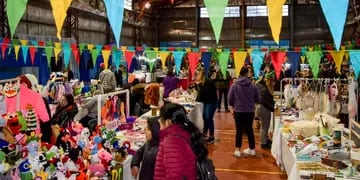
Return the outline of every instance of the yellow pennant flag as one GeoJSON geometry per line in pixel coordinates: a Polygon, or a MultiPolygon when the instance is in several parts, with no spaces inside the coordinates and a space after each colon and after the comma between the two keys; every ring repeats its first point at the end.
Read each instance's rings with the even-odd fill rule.
{"type": "Polygon", "coordinates": [[[163,69],[165,66],[166,60],[169,55],[169,52],[167,51],[161,51],[160,50],[159,55],[161,59],[163,69]]]}
{"type": "Polygon", "coordinates": [[[14,45],[14,47],[16,58],[16,62],[18,59],[19,52],[20,48],[20,45],[14,45]]]}
{"type": "Polygon", "coordinates": [[[313,51],[315,49],[313,47],[309,47],[308,50],[309,51],[313,51]]]}
{"type": "Polygon", "coordinates": [[[301,59],[301,63],[304,64],[305,62],[305,56],[301,56],[300,59],[301,59]]]}
{"type": "Polygon", "coordinates": [[[94,44],[88,44],[87,47],[88,50],[92,50],[95,46],[94,44]]]}
{"type": "Polygon", "coordinates": [[[280,39],[280,35],[282,24],[282,20],[283,6],[286,0],[267,0],[268,14],[268,20],[272,33],[273,38],[276,43],[279,44],[280,39]]]}
{"type": "Polygon", "coordinates": [[[152,48],[154,49],[154,51],[158,52],[159,48],[157,47],[152,48]]]}
{"type": "Polygon", "coordinates": [[[58,56],[62,49],[60,48],[55,47],[54,50],[55,61],[56,65],[58,61],[58,56]]]}
{"type": "Polygon", "coordinates": [[[28,41],[29,40],[20,40],[22,46],[23,45],[27,45],[28,41]]]}
{"type": "Polygon", "coordinates": [[[53,15],[55,20],[55,22],[57,29],[57,36],[60,40],[61,38],[61,33],[62,27],[64,23],[64,21],[67,15],[67,11],[71,4],[72,0],[50,0],[51,6],[53,11],[53,15]]]}
{"type": "Polygon", "coordinates": [[[123,53],[124,55],[126,50],[127,50],[127,46],[121,46],[121,49],[123,53]]]}
{"type": "Polygon", "coordinates": [[[237,76],[239,75],[240,71],[244,64],[247,56],[247,52],[233,52],[234,56],[234,60],[235,70],[237,72],[235,72],[237,76]]]}
{"type": "Polygon", "coordinates": [[[186,52],[191,52],[191,48],[186,48],[186,50],[185,48],[186,52]]]}
{"type": "Polygon", "coordinates": [[[109,59],[111,52],[110,50],[102,50],[102,54],[104,62],[105,68],[106,69],[108,69],[109,59]]]}
{"type": "Polygon", "coordinates": [[[337,73],[339,73],[340,75],[341,71],[341,67],[343,60],[345,52],[346,51],[341,50],[343,51],[329,51],[331,55],[332,56],[336,66],[337,73]]]}
{"type": "Polygon", "coordinates": [[[340,49],[342,50],[346,50],[346,47],[345,46],[341,46],[340,49]]]}
{"type": "Polygon", "coordinates": [[[217,52],[219,53],[223,51],[222,50],[221,48],[217,48],[216,51],[217,52]]]}
{"type": "Polygon", "coordinates": [[[61,43],[59,42],[54,42],[55,49],[56,48],[61,48],[61,43]]]}
{"type": "Polygon", "coordinates": [[[349,53],[347,52],[345,52],[345,57],[344,57],[347,62],[349,59],[349,53]]]}

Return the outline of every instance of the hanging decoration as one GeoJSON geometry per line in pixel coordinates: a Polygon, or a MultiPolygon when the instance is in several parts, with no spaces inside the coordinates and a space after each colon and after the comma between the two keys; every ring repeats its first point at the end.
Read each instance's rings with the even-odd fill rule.
{"type": "Polygon", "coordinates": [[[28,46],[27,45],[23,45],[21,46],[23,58],[24,64],[26,64],[28,51],[28,46]]]}
{"type": "Polygon", "coordinates": [[[68,47],[66,48],[64,48],[63,51],[63,57],[65,68],[69,68],[68,67],[70,63],[71,55],[72,50],[68,47]]]}
{"type": "Polygon", "coordinates": [[[342,50],[340,51],[329,51],[334,61],[336,66],[336,70],[338,74],[341,74],[341,67],[345,53],[346,52],[342,50]]]}
{"type": "Polygon", "coordinates": [[[105,5],[108,19],[111,27],[113,31],[116,42],[116,46],[119,47],[120,45],[120,40],[124,13],[124,0],[104,0],[105,5]]]}
{"type": "Polygon", "coordinates": [[[277,80],[280,80],[280,75],[282,68],[282,66],[285,60],[286,54],[286,52],[278,51],[274,51],[276,52],[270,52],[270,56],[272,61],[273,68],[274,66],[275,73],[277,80]]]}
{"type": "Polygon", "coordinates": [[[48,65],[49,69],[51,65],[51,59],[53,52],[53,48],[51,47],[45,47],[45,51],[47,59],[48,65]]]}
{"type": "Polygon", "coordinates": [[[95,46],[94,44],[88,44],[87,47],[87,48],[90,52],[95,46]]]}
{"type": "Polygon", "coordinates": [[[208,12],[209,17],[215,37],[217,45],[218,44],[220,39],[224,16],[225,12],[225,8],[227,7],[228,1],[229,0],[204,0],[204,3],[206,8],[208,12]]]}
{"type": "Polygon", "coordinates": [[[54,50],[55,63],[57,64],[58,62],[58,58],[60,53],[62,49],[60,48],[55,47],[54,50]]]}
{"type": "Polygon", "coordinates": [[[75,61],[79,66],[80,63],[80,58],[79,49],[75,47],[70,48],[72,49],[72,51],[75,61]]]}
{"type": "Polygon", "coordinates": [[[288,60],[291,66],[291,75],[294,79],[295,78],[297,70],[299,65],[299,61],[301,56],[301,52],[288,52],[287,55],[288,60]]]}
{"type": "Polygon", "coordinates": [[[259,77],[260,73],[260,69],[263,63],[265,54],[264,52],[256,50],[257,51],[252,51],[251,53],[251,57],[253,65],[254,75],[255,79],[257,79],[259,77]]]}
{"type": "Polygon", "coordinates": [[[100,53],[102,49],[102,45],[96,45],[96,48],[91,50],[92,59],[93,63],[93,65],[95,65],[97,60],[98,56],[100,53]]]}
{"type": "Polygon", "coordinates": [[[18,61],[19,51],[21,46],[19,45],[14,45],[15,54],[16,58],[16,61],[18,61]]]}
{"type": "Polygon", "coordinates": [[[34,65],[35,57],[36,52],[37,48],[33,46],[30,46],[29,50],[30,54],[31,61],[32,65],[34,65]]]}
{"type": "Polygon", "coordinates": [[[7,1],[6,8],[7,15],[8,19],[9,29],[10,27],[11,38],[14,36],[16,29],[20,21],[26,10],[28,0],[9,0],[11,1],[7,1]]]}
{"type": "Polygon", "coordinates": [[[57,36],[60,40],[61,38],[61,32],[64,22],[65,19],[67,15],[67,11],[71,4],[72,0],[50,0],[50,3],[53,10],[53,14],[57,30],[57,36]]]}
{"type": "Polygon", "coordinates": [[[110,50],[102,50],[102,54],[104,62],[105,68],[106,69],[108,69],[109,65],[109,60],[111,52],[110,50]]]}
{"type": "Polygon", "coordinates": [[[240,71],[242,67],[243,67],[247,56],[247,52],[243,52],[235,51],[237,52],[233,52],[234,60],[235,70],[236,76],[239,76],[240,71]]]}
{"type": "Polygon", "coordinates": [[[82,53],[85,48],[86,44],[80,43],[82,44],[79,44],[80,55],[82,55],[82,53]]]}
{"type": "Polygon", "coordinates": [[[121,63],[121,58],[123,55],[122,51],[115,50],[114,49],[112,53],[113,57],[113,61],[116,67],[116,70],[118,70],[121,63]]]}
{"type": "Polygon", "coordinates": [[[148,61],[150,72],[154,71],[153,70],[154,64],[156,60],[157,56],[157,52],[155,51],[145,51],[147,59],[148,59],[148,61]]]}
{"type": "Polygon", "coordinates": [[[2,43],[1,48],[2,55],[2,59],[5,60],[6,50],[8,46],[8,44],[6,43],[2,43]]]}
{"type": "Polygon", "coordinates": [[[226,77],[227,71],[228,61],[230,56],[230,52],[228,51],[224,51],[226,52],[220,52],[218,57],[219,59],[219,63],[221,71],[223,75],[223,77],[226,77]]]}
{"type": "Polygon", "coordinates": [[[268,14],[268,20],[272,33],[273,38],[276,43],[279,44],[280,38],[281,29],[282,25],[282,20],[283,6],[286,1],[287,0],[267,0],[268,14]]]}
{"type": "Polygon", "coordinates": [[[349,0],[341,0],[331,1],[331,2],[327,0],[320,0],[320,4],[326,20],[329,26],[335,45],[337,51],[339,51],[341,44],[343,33],[344,28],[347,15],[348,9],[349,0]]]}
{"type": "Polygon", "coordinates": [[[175,65],[175,71],[177,75],[180,72],[181,68],[181,63],[182,63],[185,52],[183,51],[174,51],[173,53],[175,65]]]}
{"type": "Polygon", "coordinates": [[[135,53],[134,51],[125,51],[125,58],[127,63],[128,71],[130,71],[130,69],[133,57],[134,57],[135,53]]]}
{"type": "Polygon", "coordinates": [[[349,53],[351,64],[354,71],[355,79],[358,79],[359,78],[360,70],[360,51],[358,50],[350,50],[349,53]]]}
{"type": "Polygon", "coordinates": [[[320,61],[321,61],[321,57],[322,53],[319,51],[309,51],[305,53],[306,57],[308,61],[312,72],[315,79],[318,77],[320,61]]]}
{"type": "Polygon", "coordinates": [[[199,61],[200,53],[196,52],[189,52],[187,55],[187,56],[189,60],[189,68],[191,75],[191,77],[194,77],[195,75],[196,68],[199,61]]]}
{"type": "Polygon", "coordinates": [[[210,69],[210,65],[212,54],[212,52],[203,52],[201,58],[203,65],[204,63],[204,68],[206,77],[207,77],[209,69],[210,69]]]}
{"type": "Polygon", "coordinates": [[[165,66],[166,60],[170,53],[169,51],[160,51],[159,54],[161,61],[163,69],[164,67],[165,69],[165,66]]]}
{"type": "Polygon", "coordinates": [[[157,47],[152,48],[154,49],[154,51],[158,52],[159,50],[159,48],[157,47]]]}

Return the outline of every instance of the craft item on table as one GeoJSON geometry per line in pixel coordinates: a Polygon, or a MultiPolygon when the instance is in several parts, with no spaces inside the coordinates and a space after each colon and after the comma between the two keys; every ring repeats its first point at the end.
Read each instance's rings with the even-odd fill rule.
{"type": "Polygon", "coordinates": [[[337,125],[340,121],[339,119],[327,114],[323,113],[317,113],[314,117],[314,121],[320,122],[319,123],[319,127],[321,131],[320,130],[320,135],[331,135],[333,134],[333,130],[337,125]]]}
{"type": "Polygon", "coordinates": [[[329,87],[329,91],[328,89],[329,94],[330,106],[330,111],[327,113],[334,116],[336,116],[339,114],[340,110],[340,107],[341,109],[339,102],[337,102],[338,90],[337,84],[335,82],[330,86],[329,87]]]}
{"type": "Polygon", "coordinates": [[[330,101],[329,96],[325,93],[327,92],[321,92],[319,96],[320,96],[320,101],[319,106],[320,110],[319,111],[323,113],[326,113],[330,112],[330,101]]]}
{"type": "Polygon", "coordinates": [[[328,159],[322,158],[321,159],[321,163],[329,166],[332,167],[339,169],[344,169],[348,167],[349,166],[341,161],[328,159]]]}
{"type": "Polygon", "coordinates": [[[305,108],[307,109],[300,110],[299,113],[299,119],[301,120],[305,120],[309,121],[313,120],[314,116],[315,116],[315,112],[313,108],[305,108]]]}
{"type": "Polygon", "coordinates": [[[92,165],[94,164],[90,165],[88,169],[89,169],[90,173],[90,178],[94,177],[103,178],[105,176],[106,172],[105,166],[104,168],[102,165],[92,165]]]}
{"type": "Polygon", "coordinates": [[[99,160],[100,158],[100,162],[104,167],[108,167],[109,165],[109,163],[112,159],[112,155],[110,153],[103,149],[102,149],[97,153],[98,155],[99,160]]]}
{"type": "Polygon", "coordinates": [[[23,115],[24,114],[20,111],[18,111],[17,114],[19,122],[19,123],[21,126],[21,127],[20,131],[25,132],[27,129],[27,122],[23,115]]]}
{"type": "Polygon", "coordinates": [[[312,160],[312,158],[319,157],[320,157],[319,150],[318,146],[315,144],[311,144],[313,143],[306,145],[304,148],[300,149],[296,152],[296,155],[297,159],[308,160],[312,160]]]}
{"type": "Polygon", "coordinates": [[[28,159],[23,160],[19,165],[18,168],[19,168],[21,180],[29,180],[33,178],[33,175],[31,171],[31,165],[28,159]]]}
{"type": "Polygon", "coordinates": [[[360,149],[358,148],[353,148],[350,153],[350,155],[352,166],[356,171],[360,172],[360,149]]]}
{"type": "Polygon", "coordinates": [[[309,137],[314,135],[318,135],[319,134],[319,130],[318,123],[317,121],[296,121],[298,122],[293,122],[291,125],[291,131],[294,136],[298,136],[300,135],[303,137],[309,137]]]}
{"type": "Polygon", "coordinates": [[[12,133],[13,134],[17,134],[19,133],[21,128],[22,128],[18,118],[17,113],[9,113],[1,116],[7,121],[7,127],[9,127],[12,133]]]}
{"type": "Polygon", "coordinates": [[[28,153],[29,151],[29,158],[35,158],[37,155],[39,147],[39,143],[36,141],[30,141],[32,142],[28,143],[27,148],[28,153]]]}
{"type": "Polygon", "coordinates": [[[10,165],[6,162],[5,163],[6,158],[6,154],[2,151],[0,151],[0,173],[3,174],[9,170],[10,169],[10,165]]]}
{"type": "Polygon", "coordinates": [[[2,95],[3,93],[6,97],[10,98],[13,97],[17,95],[19,91],[19,87],[20,88],[18,83],[6,83],[2,90],[2,95]]]}
{"type": "Polygon", "coordinates": [[[59,159],[59,161],[57,161],[55,165],[56,169],[56,171],[53,175],[53,177],[56,177],[58,179],[68,179],[66,178],[66,174],[67,170],[65,165],[64,167],[63,161],[62,163],[59,159]]]}
{"type": "Polygon", "coordinates": [[[102,139],[100,136],[96,136],[94,137],[93,138],[91,144],[92,144],[91,151],[91,155],[93,155],[97,154],[99,149],[99,145],[101,145],[102,139]]]}
{"type": "Polygon", "coordinates": [[[37,118],[33,109],[32,105],[29,104],[27,107],[27,113],[26,117],[27,127],[26,131],[35,131],[37,128],[37,118]]]}
{"type": "Polygon", "coordinates": [[[88,146],[90,141],[89,139],[91,134],[90,135],[90,130],[87,128],[83,128],[80,134],[79,136],[78,134],[78,140],[77,138],[78,145],[82,148],[84,148],[88,146]]]}
{"type": "Polygon", "coordinates": [[[104,105],[102,106],[101,111],[101,115],[102,121],[109,121],[111,120],[112,110],[113,110],[112,105],[113,105],[111,99],[112,98],[107,98],[107,99],[104,105]]]}
{"type": "Polygon", "coordinates": [[[41,153],[37,156],[32,158],[29,158],[30,166],[31,164],[31,169],[33,173],[34,176],[38,176],[37,173],[38,172],[42,172],[40,171],[45,170],[45,167],[48,166],[48,162],[47,162],[45,154],[41,153]]]}
{"type": "Polygon", "coordinates": [[[357,90],[356,92],[357,83],[354,81],[350,83],[349,88],[349,99],[348,108],[349,114],[349,118],[355,118],[355,116],[356,116],[358,112],[357,113],[358,109],[358,104],[357,100],[358,101],[356,94],[357,90]]]}

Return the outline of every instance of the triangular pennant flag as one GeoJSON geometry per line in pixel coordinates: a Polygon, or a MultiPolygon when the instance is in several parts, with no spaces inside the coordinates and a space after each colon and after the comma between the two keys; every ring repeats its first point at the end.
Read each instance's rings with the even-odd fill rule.
{"type": "Polygon", "coordinates": [[[282,24],[282,20],[283,6],[286,1],[287,0],[267,0],[266,3],[267,3],[268,11],[268,20],[272,33],[273,38],[276,43],[279,44],[280,39],[280,35],[282,24]]]}
{"type": "Polygon", "coordinates": [[[60,40],[61,38],[61,33],[62,27],[64,23],[65,18],[67,15],[67,11],[71,4],[72,0],[50,0],[51,8],[52,6],[53,14],[57,30],[57,36],[60,40]]]}
{"type": "Polygon", "coordinates": [[[59,55],[62,49],[60,48],[55,47],[54,50],[55,63],[57,64],[59,55]]]}
{"type": "Polygon", "coordinates": [[[270,56],[272,61],[273,68],[274,66],[275,73],[277,80],[280,80],[280,75],[282,68],[282,66],[285,60],[286,54],[286,52],[278,51],[276,52],[270,52],[270,56]]]}
{"type": "Polygon", "coordinates": [[[319,51],[309,51],[305,54],[308,61],[308,62],[311,68],[311,70],[315,79],[318,77],[319,69],[319,67],[321,59],[322,53],[319,51]]]}
{"type": "Polygon", "coordinates": [[[288,60],[291,65],[291,76],[294,78],[296,75],[297,69],[298,71],[299,61],[301,56],[301,52],[288,52],[287,55],[288,60]]]}
{"type": "Polygon", "coordinates": [[[121,46],[121,50],[124,54],[127,49],[127,46],[121,46]]]}
{"type": "Polygon", "coordinates": [[[205,73],[206,77],[208,74],[208,72],[210,68],[210,64],[212,55],[212,52],[203,52],[201,58],[202,61],[204,65],[205,73]]]}
{"type": "Polygon", "coordinates": [[[22,45],[24,46],[21,46],[23,58],[24,64],[26,64],[28,51],[29,47],[26,45],[22,45]]]}
{"type": "Polygon", "coordinates": [[[16,60],[17,62],[18,59],[20,47],[20,45],[14,45],[15,52],[16,60]]]}
{"type": "Polygon", "coordinates": [[[44,47],[45,46],[45,42],[43,41],[38,41],[38,45],[41,47],[44,47]]]}
{"type": "Polygon", "coordinates": [[[240,71],[242,67],[243,67],[247,56],[247,52],[233,52],[234,56],[234,61],[236,77],[239,76],[240,71]]]}
{"type": "Polygon", "coordinates": [[[88,44],[87,47],[87,49],[91,51],[93,48],[94,50],[95,45],[93,44],[88,44]]]}
{"type": "Polygon", "coordinates": [[[355,79],[358,79],[360,72],[360,51],[352,50],[350,50],[349,53],[351,64],[354,71],[355,79]]]}
{"type": "Polygon", "coordinates": [[[157,58],[157,54],[159,54],[155,51],[145,51],[146,55],[146,56],[149,61],[148,63],[149,63],[150,72],[152,72],[156,58],[157,58]]]}
{"type": "Polygon", "coordinates": [[[157,47],[152,48],[154,49],[154,51],[158,52],[159,50],[159,48],[157,47]]]}
{"type": "Polygon", "coordinates": [[[111,50],[112,47],[109,45],[104,45],[103,48],[105,50],[111,50]]]}
{"type": "Polygon", "coordinates": [[[341,74],[341,67],[345,53],[346,52],[342,50],[340,51],[329,51],[334,61],[336,66],[336,70],[338,74],[341,74]]]}
{"type": "Polygon", "coordinates": [[[6,2],[6,9],[8,20],[8,22],[11,34],[11,38],[14,36],[16,29],[22,17],[26,10],[28,0],[11,0],[6,2]]]}
{"type": "Polygon", "coordinates": [[[199,52],[189,52],[187,56],[189,60],[189,68],[191,75],[191,77],[194,77],[195,75],[196,68],[198,64],[199,60],[200,54],[199,52]]]}
{"type": "Polygon", "coordinates": [[[222,52],[223,50],[221,48],[217,48],[216,51],[218,53],[222,52]]]}
{"type": "Polygon", "coordinates": [[[95,66],[97,59],[100,52],[98,49],[92,49],[91,51],[92,61],[95,66]]]}
{"type": "Polygon", "coordinates": [[[61,42],[54,42],[55,49],[56,48],[61,48],[61,42]]]}
{"type": "Polygon", "coordinates": [[[251,54],[251,58],[253,63],[254,75],[256,79],[259,77],[260,73],[260,69],[263,63],[265,55],[265,53],[261,51],[252,51],[251,54]]]}
{"type": "Polygon", "coordinates": [[[113,61],[115,65],[117,70],[118,70],[119,67],[121,63],[122,55],[122,51],[115,50],[114,49],[112,53],[113,55],[113,61]]]}
{"type": "Polygon", "coordinates": [[[65,68],[67,68],[69,66],[71,57],[71,53],[72,51],[70,47],[66,47],[68,48],[63,48],[63,56],[65,68]]]}
{"type": "Polygon", "coordinates": [[[332,34],[333,39],[335,44],[336,50],[339,50],[341,44],[343,33],[344,28],[346,20],[348,9],[349,0],[341,0],[331,1],[331,2],[327,0],[320,0],[320,4],[326,20],[329,26],[329,28],[332,34]]]}
{"type": "Polygon", "coordinates": [[[128,45],[127,50],[131,51],[135,51],[135,47],[133,46],[129,46],[128,45]]]}
{"type": "Polygon", "coordinates": [[[223,22],[225,11],[226,6],[227,8],[228,0],[204,0],[204,4],[205,4],[214,33],[217,45],[219,42],[220,37],[221,33],[221,31],[223,24],[223,22]]]}
{"type": "Polygon", "coordinates": [[[182,63],[185,52],[183,51],[174,51],[173,53],[175,65],[175,71],[177,75],[180,72],[181,68],[181,63],[182,63]]]}
{"type": "Polygon", "coordinates": [[[21,42],[17,39],[12,39],[12,44],[15,45],[19,45],[20,43],[21,42]]]}
{"type": "Polygon", "coordinates": [[[6,50],[8,47],[8,43],[2,43],[1,46],[2,57],[3,61],[5,58],[6,50]]]}
{"type": "Polygon", "coordinates": [[[199,48],[192,48],[192,52],[199,52],[199,48]]]}
{"type": "Polygon", "coordinates": [[[38,46],[38,41],[34,40],[32,40],[31,43],[33,46],[38,46]]]}
{"type": "Polygon", "coordinates": [[[33,46],[30,46],[29,49],[32,66],[33,64],[34,66],[35,56],[37,48],[33,46]]]}
{"type": "Polygon", "coordinates": [[[185,48],[186,52],[191,52],[191,48],[185,48]]]}
{"type": "Polygon", "coordinates": [[[228,62],[230,55],[230,51],[225,51],[227,52],[221,52],[218,57],[219,59],[219,63],[221,71],[223,75],[223,77],[226,77],[227,71],[228,62]]]}
{"type": "Polygon", "coordinates": [[[103,48],[103,45],[96,45],[96,48],[98,51],[99,54],[102,50],[103,48]]]}
{"type": "Polygon", "coordinates": [[[62,42],[62,45],[63,49],[70,49],[71,48],[70,43],[66,42],[62,42]]]}
{"type": "Polygon", "coordinates": [[[168,47],[167,49],[170,51],[174,51],[176,49],[173,47],[168,47]]]}
{"type": "Polygon", "coordinates": [[[110,50],[102,50],[102,54],[104,62],[105,68],[106,69],[108,69],[109,65],[109,60],[111,52],[110,50]]]}
{"type": "Polygon", "coordinates": [[[127,63],[128,71],[130,71],[130,67],[132,62],[133,56],[134,58],[135,52],[133,51],[125,51],[125,58],[127,63]]]}
{"type": "Polygon", "coordinates": [[[168,51],[160,51],[159,54],[161,61],[163,69],[165,66],[166,60],[169,55],[170,52],[168,51]]]}
{"type": "Polygon", "coordinates": [[[84,43],[80,44],[79,45],[80,55],[82,55],[82,53],[85,48],[86,44],[82,44],[84,43]]]}
{"type": "Polygon", "coordinates": [[[75,60],[78,65],[80,64],[80,60],[79,49],[77,48],[72,48],[72,50],[74,57],[75,60]]]}
{"type": "Polygon", "coordinates": [[[104,0],[104,1],[106,8],[107,16],[115,38],[116,42],[116,46],[119,47],[120,43],[120,38],[122,27],[124,12],[124,0],[104,0]]]}
{"type": "Polygon", "coordinates": [[[45,51],[47,59],[48,65],[49,68],[51,64],[51,59],[53,52],[53,47],[45,47],[45,51]]]}

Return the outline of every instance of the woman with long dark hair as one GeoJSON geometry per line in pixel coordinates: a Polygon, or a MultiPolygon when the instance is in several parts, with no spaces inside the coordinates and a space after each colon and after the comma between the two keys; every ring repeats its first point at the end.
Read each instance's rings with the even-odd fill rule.
{"type": "Polygon", "coordinates": [[[63,128],[68,128],[69,123],[71,123],[78,112],[78,109],[76,104],[74,100],[74,97],[70,94],[65,94],[60,98],[59,105],[58,105],[54,114],[52,118],[52,124],[56,124],[63,128]]]}
{"type": "Polygon", "coordinates": [[[187,117],[184,107],[178,104],[168,103],[160,110],[160,143],[156,160],[154,179],[158,180],[179,179],[194,180],[197,178],[196,169],[196,161],[206,159],[208,152],[202,140],[202,135],[200,131],[187,117]]]}

